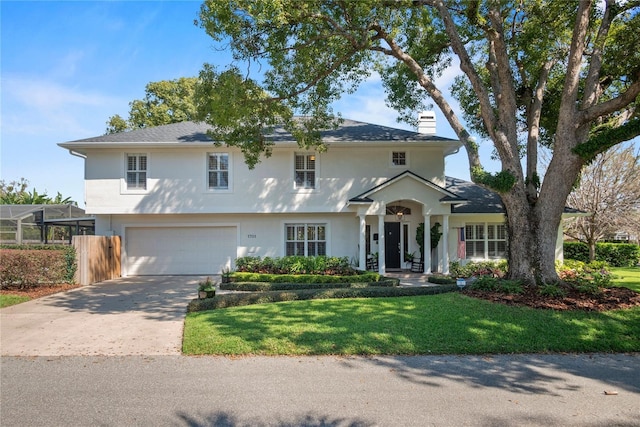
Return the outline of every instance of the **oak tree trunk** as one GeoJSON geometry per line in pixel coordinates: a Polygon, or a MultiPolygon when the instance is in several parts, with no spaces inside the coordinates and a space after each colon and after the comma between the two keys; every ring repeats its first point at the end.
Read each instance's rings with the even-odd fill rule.
{"type": "Polygon", "coordinates": [[[559,278],[555,269],[556,247],[566,201],[584,162],[570,148],[576,145],[575,129],[559,127],[556,134],[557,142],[554,157],[549,165],[537,199],[533,202],[527,199],[524,184],[520,181],[507,193],[501,195],[507,212],[506,222],[508,226],[509,240],[508,258],[509,262],[509,278],[521,280],[528,284],[543,284],[557,282],[559,278]]]}

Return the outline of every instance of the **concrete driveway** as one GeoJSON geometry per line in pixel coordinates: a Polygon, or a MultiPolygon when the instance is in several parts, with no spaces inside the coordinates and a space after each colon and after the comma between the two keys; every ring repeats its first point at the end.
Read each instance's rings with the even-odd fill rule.
{"type": "Polygon", "coordinates": [[[37,299],[0,310],[0,355],[5,356],[57,356],[80,355],[176,355],[181,353],[183,325],[188,302],[196,296],[197,282],[204,279],[199,276],[146,276],[116,279],[37,299]]]}

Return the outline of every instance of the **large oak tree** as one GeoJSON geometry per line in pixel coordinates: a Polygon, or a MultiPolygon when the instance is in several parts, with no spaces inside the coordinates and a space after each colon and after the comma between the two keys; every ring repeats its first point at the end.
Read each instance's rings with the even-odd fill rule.
{"type": "Polygon", "coordinates": [[[262,81],[254,81],[237,64],[220,71],[208,65],[203,68],[196,94],[199,118],[214,126],[213,138],[242,148],[250,165],[256,164],[261,154],[270,154],[269,127],[283,123],[302,146],[324,148],[318,130],[338,123],[330,104],[346,93],[350,93],[374,71],[381,74],[389,105],[396,109],[402,118],[410,123],[429,100],[440,109],[466,149],[473,181],[499,192],[506,208],[509,238],[508,255],[510,277],[538,284],[558,280],[554,265],[556,240],[566,199],[584,165],[605,149],[640,134],[640,118],[636,109],[640,90],[640,5],[638,1],[577,1],[511,0],[494,1],[390,0],[386,1],[210,0],[201,6],[200,24],[216,41],[227,42],[238,64],[266,65],[262,81]],[[453,91],[463,105],[464,117],[457,115],[435,80],[457,57],[462,76],[453,91]],[[480,133],[493,143],[502,171],[492,175],[484,170],[476,141],[469,135],[472,130],[480,133]],[[552,147],[553,155],[544,176],[537,176],[538,148],[543,143],[552,147]],[[294,120],[293,115],[307,115],[309,120],[294,120]]]}

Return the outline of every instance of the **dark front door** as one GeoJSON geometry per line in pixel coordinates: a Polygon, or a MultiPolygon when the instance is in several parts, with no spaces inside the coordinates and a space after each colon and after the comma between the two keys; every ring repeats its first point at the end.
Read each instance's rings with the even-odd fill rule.
{"type": "Polygon", "coordinates": [[[385,232],[385,260],[386,268],[401,268],[400,245],[400,222],[389,222],[384,224],[385,232]]]}

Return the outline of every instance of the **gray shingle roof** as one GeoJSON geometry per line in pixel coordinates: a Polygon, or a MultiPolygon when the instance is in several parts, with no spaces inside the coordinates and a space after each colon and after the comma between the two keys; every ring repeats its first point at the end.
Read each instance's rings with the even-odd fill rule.
{"type": "MultiPolygon", "coordinates": [[[[99,142],[112,143],[141,143],[148,142],[169,143],[212,142],[212,139],[207,136],[206,131],[211,128],[208,124],[189,121],[135,130],[71,141],[67,143],[99,142]]],[[[455,143],[457,140],[422,134],[415,132],[345,119],[339,129],[322,131],[322,140],[328,143],[351,142],[401,141],[408,142],[446,142],[455,143]]],[[[293,142],[292,136],[281,127],[277,127],[269,138],[276,142],[293,142]]]]}
{"type": "Polygon", "coordinates": [[[116,133],[83,139],[71,141],[71,143],[84,142],[127,142],[131,143],[142,142],[171,142],[175,143],[186,142],[212,142],[211,138],[206,135],[206,131],[211,127],[205,123],[197,123],[188,121],[183,122],[116,133]]]}
{"type": "Polygon", "coordinates": [[[505,209],[498,193],[486,189],[471,182],[457,178],[446,176],[446,189],[455,194],[461,198],[466,199],[466,202],[462,204],[452,205],[452,213],[504,213],[505,209]]]}
{"type": "MultiPolygon", "coordinates": [[[[505,213],[506,211],[499,194],[468,181],[452,177],[446,177],[446,189],[454,193],[460,197],[466,199],[466,202],[462,204],[452,205],[452,213],[505,213]]],[[[564,207],[564,214],[584,214],[585,212],[569,207],[564,207]]]]}

